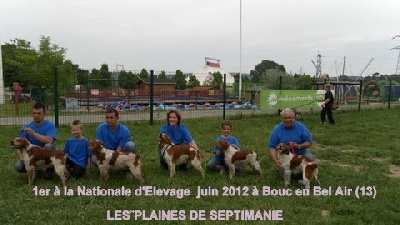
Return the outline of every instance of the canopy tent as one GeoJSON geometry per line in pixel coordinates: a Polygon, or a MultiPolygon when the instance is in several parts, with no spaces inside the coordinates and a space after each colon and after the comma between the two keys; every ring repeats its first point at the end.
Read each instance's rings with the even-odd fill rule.
{"type": "MultiPolygon", "coordinates": [[[[219,72],[222,76],[226,75],[226,85],[231,86],[234,82],[234,76],[227,72],[226,72],[220,68],[220,60],[210,58],[206,57],[205,59],[205,63],[204,67],[200,70],[194,72],[193,74],[200,83],[200,85],[204,85],[208,80],[212,80],[213,78],[213,73],[219,72]]],[[[189,77],[186,79],[189,80],[189,77]]]]}

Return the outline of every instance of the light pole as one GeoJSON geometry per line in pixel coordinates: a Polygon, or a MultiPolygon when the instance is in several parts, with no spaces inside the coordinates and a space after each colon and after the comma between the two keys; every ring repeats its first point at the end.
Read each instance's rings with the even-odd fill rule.
{"type": "Polygon", "coordinates": [[[240,0],[240,60],[239,77],[239,101],[241,101],[242,89],[242,0],[240,0]]]}
{"type": "MultiPolygon", "coordinates": [[[[399,75],[397,74],[400,73],[400,45],[398,46],[397,46],[389,50],[399,50],[399,54],[398,56],[396,68],[395,73],[395,75],[399,75]]],[[[400,37],[400,35],[397,35],[393,37],[392,40],[398,37],[400,37]]]]}
{"type": "Polygon", "coordinates": [[[5,102],[5,95],[4,88],[3,71],[2,54],[1,47],[1,38],[0,40],[0,104],[4,104],[5,102]]]}

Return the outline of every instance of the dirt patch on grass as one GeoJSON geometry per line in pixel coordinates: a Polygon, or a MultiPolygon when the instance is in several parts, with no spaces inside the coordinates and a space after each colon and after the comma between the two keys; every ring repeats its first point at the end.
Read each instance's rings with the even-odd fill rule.
{"type": "Polygon", "coordinates": [[[389,166],[390,170],[391,175],[390,173],[389,176],[390,177],[400,178],[400,166],[398,165],[391,165],[389,166]]]}
{"type": "Polygon", "coordinates": [[[361,166],[357,165],[339,164],[341,163],[334,162],[327,160],[318,160],[317,163],[319,162],[321,164],[329,164],[344,168],[352,168],[356,171],[359,172],[361,168],[361,166]]]}
{"type": "Polygon", "coordinates": [[[322,218],[330,218],[330,211],[326,210],[321,210],[321,214],[322,218]]]}
{"type": "Polygon", "coordinates": [[[325,150],[325,147],[322,145],[314,141],[311,148],[313,149],[311,150],[317,150],[317,151],[321,150],[325,150]]]}
{"type": "Polygon", "coordinates": [[[377,157],[373,157],[372,160],[375,160],[373,161],[384,163],[388,161],[388,159],[386,158],[377,157]]]}

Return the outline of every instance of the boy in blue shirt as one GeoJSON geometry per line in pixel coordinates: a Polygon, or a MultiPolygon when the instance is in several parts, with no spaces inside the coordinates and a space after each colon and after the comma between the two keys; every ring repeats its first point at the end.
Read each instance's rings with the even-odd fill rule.
{"type": "MultiPolygon", "coordinates": [[[[225,163],[225,157],[224,153],[219,150],[215,145],[213,149],[213,153],[215,156],[215,158],[209,161],[206,165],[207,169],[214,171],[218,171],[222,173],[229,170],[228,166],[225,163]]],[[[240,144],[238,140],[234,137],[230,135],[232,127],[231,122],[229,121],[223,121],[221,124],[221,133],[222,133],[215,141],[216,144],[219,140],[224,140],[226,141],[237,150],[240,150],[240,144]]],[[[242,171],[239,168],[238,171],[242,171]]]]}
{"type": "Polygon", "coordinates": [[[73,137],[70,137],[66,142],[63,151],[68,154],[67,161],[66,159],[67,168],[71,176],[77,179],[83,176],[85,173],[85,171],[88,173],[91,165],[91,161],[90,159],[92,155],[91,151],[89,150],[88,139],[82,136],[83,126],[80,120],[74,120],[71,124],[71,133],[73,137]]]}

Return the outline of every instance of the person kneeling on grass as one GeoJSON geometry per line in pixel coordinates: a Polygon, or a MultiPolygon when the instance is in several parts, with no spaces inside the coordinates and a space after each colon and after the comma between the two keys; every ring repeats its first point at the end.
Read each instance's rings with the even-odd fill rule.
{"type": "MultiPolygon", "coordinates": [[[[219,171],[222,175],[225,171],[229,171],[228,167],[225,163],[225,154],[217,148],[216,144],[213,148],[214,159],[210,160],[206,165],[207,169],[214,171],[219,171]]],[[[238,140],[233,136],[231,136],[232,125],[230,121],[223,121],[220,126],[221,128],[221,135],[215,140],[215,144],[216,143],[220,140],[224,140],[226,141],[237,150],[240,150],[240,144],[238,140]]],[[[243,169],[236,167],[237,174],[238,173],[242,173],[243,169]]]]}
{"type": "Polygon", "coordinates": [[[77,179],[83,176],[87,172],[89,171],[91,164],[91,156],[93,155],[89,149],[88,140],[87,138],[83,137],[82,133],[83,131],[83,126],[80,120],[74,120],[70,125],[72,137],[69,138],[66,142],[63,150],[68,156],[66,162],[68,170],[71,176],[77,179]]]}
{"type": "MultiPolygon", "coordinates": [[[[289,108],[287,108],[281,111],[281,118],[282,122],[275,126],[271,133],[269,143],[270,156],[277,167],[280,171],[280,176],[283,180],[284,173],[282,164],[277,157],[277,153],[275,149],[279,143],[284,143],[285,145],[293,147],[294,145],[295,154],[299,155],[303,155],[311,160],[315,160],[309,149],[311,146],[313,141],[310,133],[305,125],[295,120],[295,114],[293,110],[289,108]]],[[[299,180],[300,184],[302,181],[302,174],[300,173],[298,174],[292,174],[293,178],[299,180]]]]}

